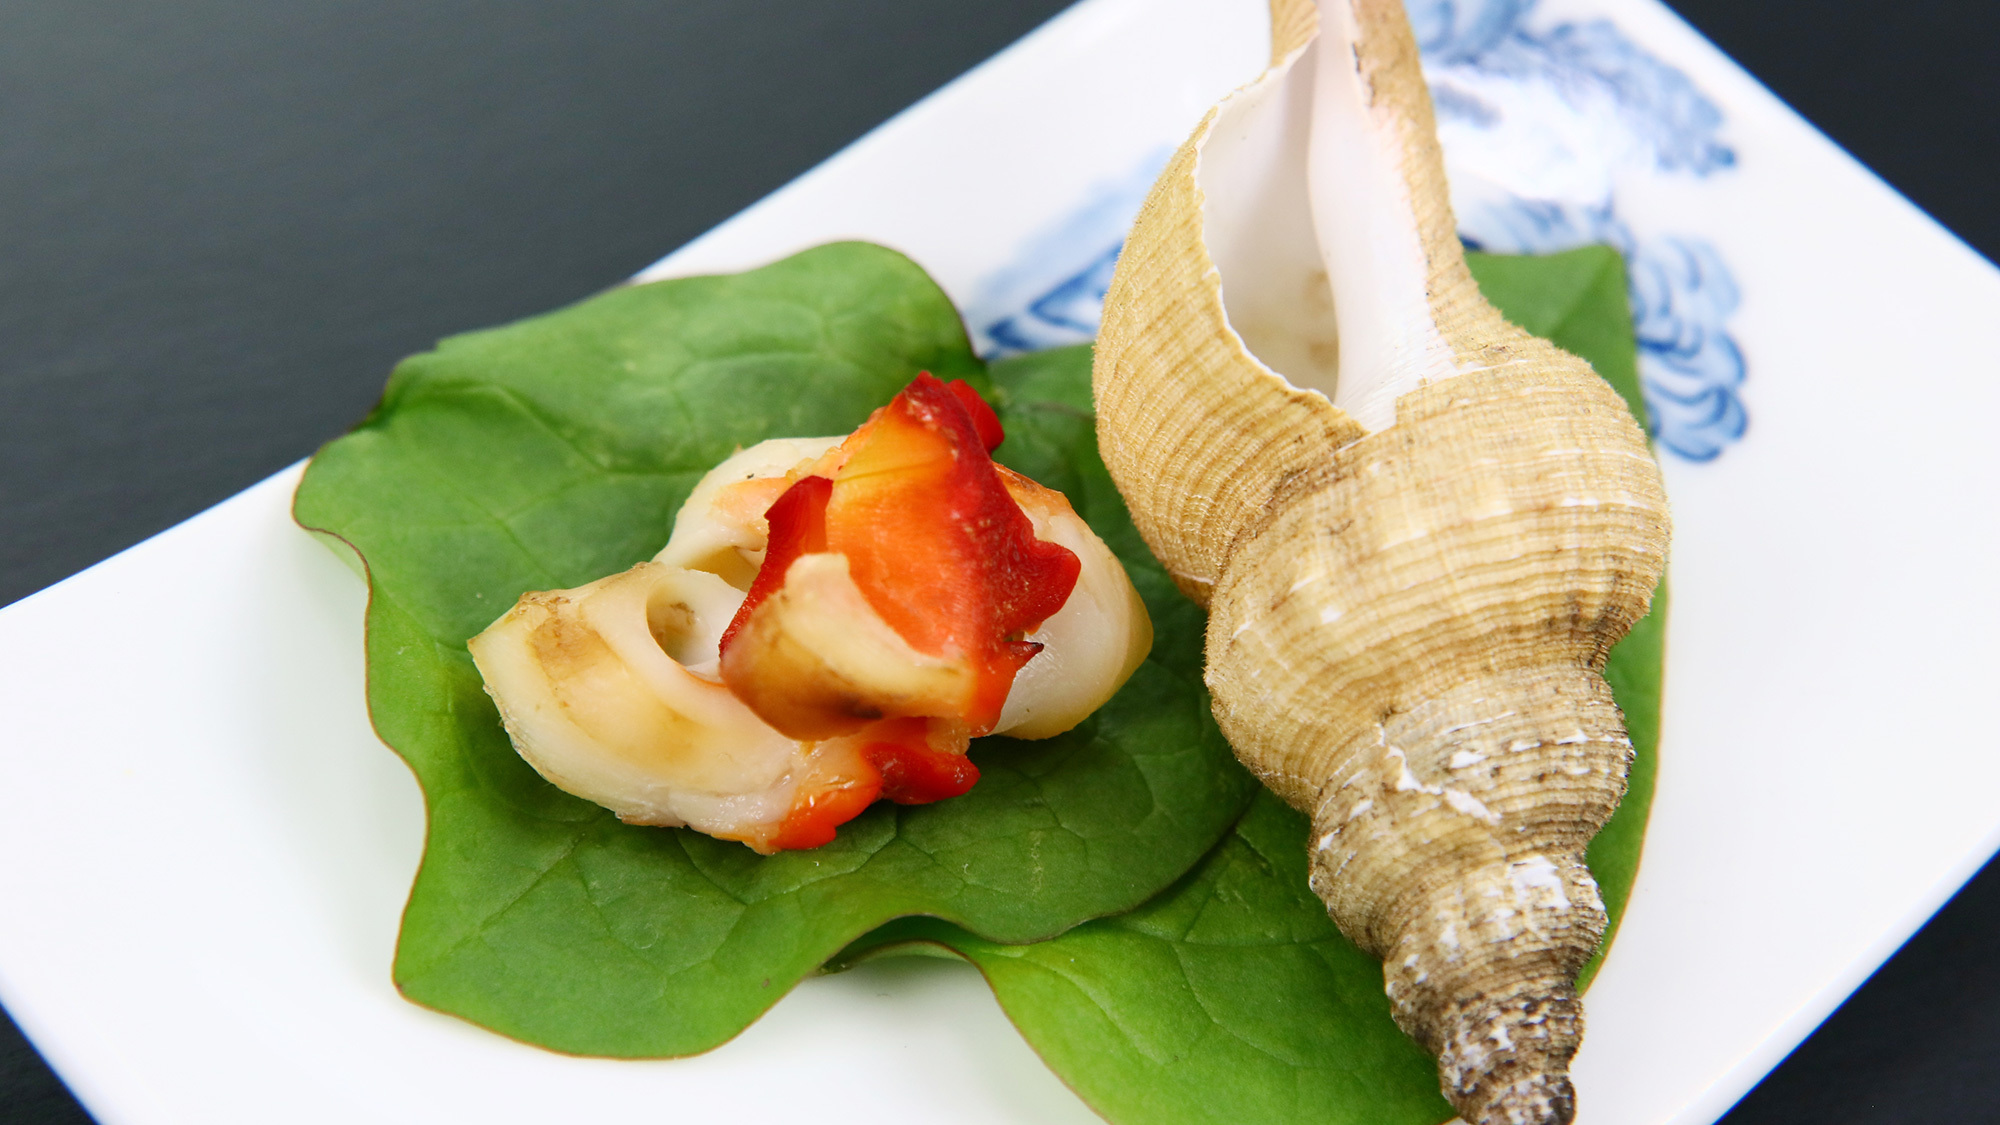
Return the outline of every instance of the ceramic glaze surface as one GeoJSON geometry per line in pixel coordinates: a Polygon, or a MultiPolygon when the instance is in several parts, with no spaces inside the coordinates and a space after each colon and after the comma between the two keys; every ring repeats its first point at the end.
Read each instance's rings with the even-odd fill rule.
{"type": "MultiPolygon", "coordinates": [[[[1591,1028],[1573,1070],[1587,1125],[1707,1125],[1729,1109],[2000,847],[2000,756],[1965,736],[2000,669],[1983,625],[2000,620],[2000,591],[1932,582],[1931,561],[2000,553],[2000,450],[1988,431],[2000,404],[1984,327],[2000,309],[2000,273],[1833,145],[1655,0],[1544,0],[1523,18],[1530,29],[1605,20],[1634,46],[1682,74],[1716,108],[1733,165],[1618,179],[1616,212],[1638,232],[1706,240],[1727,263],[1742,302],[1723,322],[1749,363],[1754,435],[1709,462],[1662,458],[1675,513],[1674,602],[1659,776],[1642,866],[1614,949],[1587,995],[1591,1028]],[[1884,749],[1918,746],[1928,755],[1921,800],[1895,801],[1884,749]],[[1855,434],[1868,434],[1879,456],[1854,458],[1855,434]],[[1877,521],[1871,536],[1851,533],[1857,509],[1877,521]]],[[[612,1063],[535,1051],[403,1002],[388,981],[394,935],[423,839],[416,784],[370,731],[362,697],[362,582],[289,520],[293,469],[0,615],[0,793],[21,795],[0,819],[0,998],[103,1125],[264,1125],[276,1104],[301,1125],[647,1118],[672,1104],[684,1115],[815,1122],[1079,1125],[1099,1119],[1038,1062],[971,968],[915,959],[807,981],[741,1038],[706,1057],[665,1063],[612,1063]],[[105,683],[120,683],[127,706],[103,706],[105,683]]],[[[649,278],[748,269],[826,240],[865,237],[910,252],[967,309],[1043,235],[1177,140],[1269,57],[1265,0],[1089,0],[645,273],[649,278]],[[940,182],[936,167],[980,170],[940,182]]],[[[1095,260],[1082,250],[1024,293],[1045,294],[1095,260]]]]}

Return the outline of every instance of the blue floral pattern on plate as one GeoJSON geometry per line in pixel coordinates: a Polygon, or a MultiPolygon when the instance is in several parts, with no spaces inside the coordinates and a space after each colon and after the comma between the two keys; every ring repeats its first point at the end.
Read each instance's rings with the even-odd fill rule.
{"type": "MultiPolygon", "coordinates": [[[[1610,244],[1625,256],[1650,428],[1659,447],[1689,461],[1710,461],[1745,434],[1748,418],[1740,393],[1747,371],[1743,353],[1727,328],[1740,294],[1719,250],[1699,237],[1652,227],[1643,211],[1621,211],[1619,186],[1639,177],[1709,177],[1733,168],[1737,153],[1720,136],[1723,114],[1682,72],[1649,54],[1605,19],[1531,24],[1535,0],[1405,0],[1432,90],[1461,236],[1472,247],[1506,253],[1548,253],[1593,243],[1610,244]]],[[[1117,180],[1098,185],[1073,214],[1028,241],[1009,266],[988,279],[965,312],[976,347],[990,358],[1092,339],[1124,232],[1170,150],[1158,150],[1117,180]]]]}
{"type": "Polygon", "coordinates": [[[1028,240],[1011,264],[987,279],[963,312],[976,349],[990,359],[1046,348],[1090,341],[1095,337],[1115,262],[1137,210],[1173,151],[1169,146],[1148,153],[1123,175],[1094,186],[1084,203],[1063,220],[1028,240]]]}
{"type": "Polygon", "coordinates": [[[1744,356],[1726,324],[1739,304],[1739,291],[1719,251],[1700,237],[1653,229],[1642,214],[1627,215],[1620,207],[1619,187],[1641,177],[1709,177],[1735,167],[1736,152],[1720,138],[1722,112],[1680,71],[1651,56],[1604,19],[1532,27],[1533,0],[1406,0],[1430,80],[1461,235],[1469,246],[1509,253],[1548,253],[1591,243],[1610,244],[1625,256],[1650,427],[1658,446],[1690,461],[1710,461],[1745,433],[1748,418],[1739,392],[1747,373],[1744,356]]]}

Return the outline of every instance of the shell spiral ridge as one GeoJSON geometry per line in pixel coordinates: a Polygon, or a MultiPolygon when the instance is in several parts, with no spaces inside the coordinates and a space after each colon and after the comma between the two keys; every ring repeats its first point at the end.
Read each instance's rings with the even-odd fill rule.
{"type": "Polygon", "coordinates": [[[1611,648],[1644,613],[1665,562],[1666,499],[1642,435],[1613,391],[1580,362],[1502,367],[1429,385],[1401,400],[1397,425],[1336,450],[1318,481],[1297,487],[1228,556],[1211,602],[1207,678],[1219,722],[1241,759],[1277,793],[1313,818],[1313,884],[1341,931],[1382,960],[1398,1024],[1439,1057],[1442,1084],[1471,1122],[1514,1120],[1497,1107],[1525,1098],[1546,1106],[1520,1121],[1567,1121],[1574,1108],[1564,1075],[1583,1026],[1572,982],[1605,933],[1605,913],[1582,854],[1622,797],[1632,747],[1601,671],[1611,648]]]}

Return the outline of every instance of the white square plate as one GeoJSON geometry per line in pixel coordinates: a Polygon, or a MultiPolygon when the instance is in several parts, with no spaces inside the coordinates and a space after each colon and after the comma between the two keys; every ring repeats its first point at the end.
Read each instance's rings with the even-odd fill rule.
{"type": "MultiPolygon", "coordinates": [[[[2000,404],[1980,330],[2000,313],[2000,275],[1825,140],[1653,0],[1554,1],[1525,13],[1515,4],[1419,5],[1449,151],[1466,234],[1502,250],[1608,237],[1630,252],[1676,525],[1662,764],[1642,870],[1615,949],[1588,998],[1591,1028],[1576,1071],[1585,1125],[1711,1121],[1796,1044],[2000,844],[2000,760],[1977,734],[2000,661],[1984,635],[2000,615],[1993,583],[1954,581],[2000,548],[2000,453],[1984,433],[2000,404]]],[[[104,1125],[257,1122],[547,1122],[726,1112],[732,1120],[1051,1122],[1094,1120],[1016,1037],[971,969],[932,962],[888,963],[806,983],[740,1039],[701,1059],[646,1063],[575,1059],[526,1047],[401,1001],[388,980],[397,919],[423,840],[422,806],[409,774],[373,737],[363,708],[360,582],[288,519],[295,468],[0,615],[0,988],[8,1007],[104,1125]]],[[[1094,316],[1095,284],[1151,172],[1213,101],[1260,70],[1266,55],[1262,0],[1089,0],[648,272],[647,277],[743,268],[836,236],[870,238],[910,252],[960,301],[988,350],[1081,338],[1094,316]]]]}

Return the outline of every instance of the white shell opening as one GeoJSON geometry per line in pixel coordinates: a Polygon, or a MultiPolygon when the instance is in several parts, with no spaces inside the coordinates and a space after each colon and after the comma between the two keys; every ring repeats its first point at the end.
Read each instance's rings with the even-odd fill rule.
{"type": "Polygon", "coordinates": [[[1299,389],[1320,392],[1372,433],[1394,424],[1396,398],[1425,382],[1457,373],[1454,351],[1437,326],[1428,292],[1429,266],[1403,166],[1405,117],[1399,110],[1376,103],[1356,60],[1357,30],[1349,3],[1324,4],[1319,36],[1223,102],[1201,148],[1195,179],[1202,190],[1205,245],[1216,266],[1229,324],[1258,362],[1299,389]]]}

